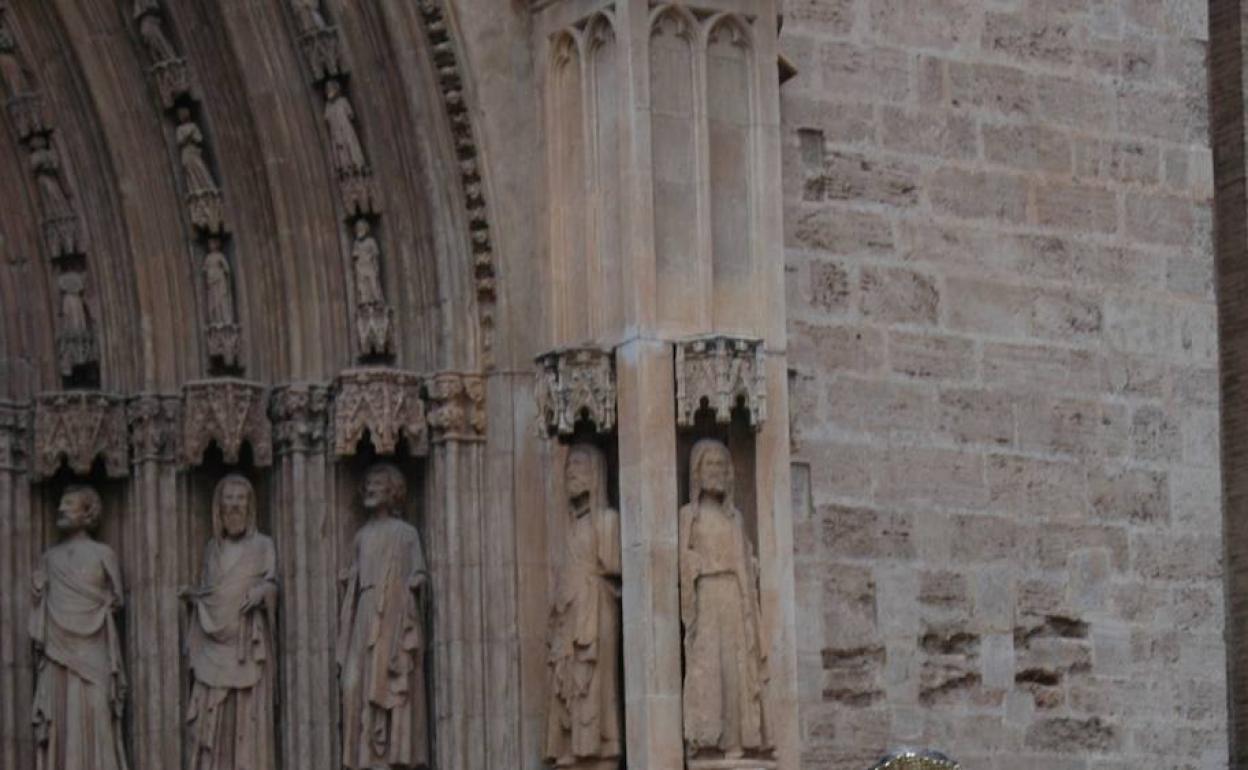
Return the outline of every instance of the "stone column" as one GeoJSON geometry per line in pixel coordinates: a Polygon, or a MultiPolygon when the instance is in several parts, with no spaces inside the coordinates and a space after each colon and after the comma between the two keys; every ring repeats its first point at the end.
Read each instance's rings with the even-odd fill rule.
{"type": "Polygon", "coordinates": [[[617,434],[623,573],[626,744],[630,769],[671,770],[684,764],[678,553],[678,436],[699,438],[695,414],[709,407],[715,423],[727,423],[740,405],[748,410],[751,435],[742,445],[742,466],[752,468],[754,538],[760,566],[762,628],[769,676],[764,705],[775,750],[746,761],[729,757],[723,767],[798,767],[794,623],[780,177],[777,10],[774,0],[699,0],[693,2],[538,0],[531,5],[547,155],[549,349],[588,343],[615,352],[619,422],[617,434]],[[707,383],[686,402],[674,385],[686,374],[675,352],[693,343],[717,349],[707,383]],[[743,387],[738,380],[745,367],[752,379],[743,387]]]}
{"type": "Polygon", "coordinates": [[[126,591],[127,672],[131,685],[129,704],[133,751],[130,757],[135,770],[154,770],[180,765],[181,753],[183,726],[179,683],[183,674],[179,622],[180,605],[177,593],[184,567],[182,563],[185,501],[179,494],[177,439],[180,416],[180,398],[171,395],[143,394],[128,400],[126,412],[131,442],[131,479],[124,520],[125,544],[122,561],[126,591]]]}
{"type": "Polygon", "coordinates": [[[286,766],[328,770],[340,767],[335,651],[337,623],[338,529],[332,503],[335,497],[335,478],[327,452],[328,387],[312,383],[277,387],[270,398],[269,413],[273,425],[275,458],[270,513],[280,575],[279,590],[278,664],[282,672],[279,704],[279,743],[286,766]]]}
{"type": "Polygon", "coordinates": [[[0,767],[34,767],[33,738],[30,727],[30,709],[33,690],[33,682],[27,619],[30,607],[30,577],[39,534],[33,519],[30,495],[29,452],[31,414],[29,404],[0,401],[0,577],[0,582],[12,588],[0,598],[0,745],[0,767]]]}

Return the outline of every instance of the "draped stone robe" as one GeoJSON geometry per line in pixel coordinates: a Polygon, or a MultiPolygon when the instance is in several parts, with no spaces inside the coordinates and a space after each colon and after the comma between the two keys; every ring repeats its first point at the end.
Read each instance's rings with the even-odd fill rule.
{"type": "Polygon", "coordinates": [[[620,650],[620,594],[617,581],[621,571],[619,515],[614,509],[591,506],[589,511],[571,520],[552,616],[549,663],[551,670],[545,757],[554,764],[568,764],[587,758],[617,758],[622,754],[620,717],[621,697],[619,676],[620,650]]]}
{"type": "Polygon", "coordinates": [[[759,594],[756,562],[740,511],[727,499],[720,505],[700,502],[695,484],[695,501],[682,507],[679,514],[680,583],[685,665],[683,708],[685,741],[690,754],[722,755],[728,752],[761,753],[769,749],[763,714],[764,656],[759,624],[759,594]]]}
{"type": "Polygon", "coordinates": [[[343,766],[350,768],[368,768],[379,766],[414,768],[428,765],[427,710],[424,664],[425,641],[422,603],[415,588],[418,576],[426,575],[426,565],[418,531],[410,523],[384,515],[367,521],[356,535],[353,548],[353,562],[348,572],[339,625],[338,656],[341,677],[343,766]]]}
{"type": "Polygon", "coordinates": [[[273,634],[277,584],[275,547],[269,537],[253,530],[236,541],[215,536],[205,549],[200,586],[192,596],[192,613],[188,636],[188,651],[193,681],[187,716],[191,747],[191,770],[275,770],[273,705],[275,668],[273,634]],[[244,614],[241,608],[251,590],[257,587],[266,594],[266,603],[244,614]]]}
{"type": "Polygon", "coordinates": [[[127,770],[122,729],[126,683],[119,636],[114,614],[122,605],[123,590],[119,563],[112,548],[87,538],[74,538],[46,551],[34,576],[34,602],[29,629],[32,640],[40,647],[32,719],[36,736],[36,770],[127,770]]]}

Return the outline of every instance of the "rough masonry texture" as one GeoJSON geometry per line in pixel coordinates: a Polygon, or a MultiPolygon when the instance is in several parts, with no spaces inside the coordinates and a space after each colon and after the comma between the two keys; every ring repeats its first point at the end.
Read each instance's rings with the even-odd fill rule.
{"type": "Polygon", "coordinates": [[[1216,317],[1211,210],[1213,187],[1207,123],[1205,3],[1131,0],[795,0],[787,5],[781,45],[800,73],[782,89],[786,243],[799,617],[798,638],[804,768],[862,768],[895,744],[940,747],[971,768],[1227,767],[1216,317]]]}

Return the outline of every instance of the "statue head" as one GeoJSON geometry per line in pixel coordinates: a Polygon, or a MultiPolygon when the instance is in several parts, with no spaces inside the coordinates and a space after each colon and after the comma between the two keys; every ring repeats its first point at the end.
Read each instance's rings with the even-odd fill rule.
{"type": "Polygon", "coordinates": [[[58,530],[65,534],[95,530],[102,516],[103,510],[102,500],[96,490],[88,485],[74,484],[67,487],[62,494],[58,509],[56,524],[58,530]]]}
{"type": "Polygon", "coordinates": [[[339,96],[341,92],[341,86],[339,82],[336,78],[330,78],[325,83],[325,97],[327,101],[331,101],[339,96]]]}
{"type": "Polygon", "coordinates": [[[207,240],[207,251],[210,253],[218,252],[221,250],[222,242],[220,237],[216,236],[209,236],[207,240]]]}
{"type": "Polygon", "coordinates": [[[364,510],[371,515],[379,514],[394,515],[401,511],[406,497],[406,481],[397,467],[389,463],[378,463],[371,466],[365,474],[362,491],[362,501],[364,510]]]}
{"type": "Polygon", "coordinates": [[[733,497],[734,483],[734,474],[732,458],[727,446],[721,441],[714,439],[704,439],[697,442],[692,449],[690,465],[690,501],[696,503],[705,494],[731,502],[733,497]]]}
{"type": "Polygon", "coordinates": [[[605,455],[601,449],[590,443],[577,443],[569,449],[565,463],[565,491],[570,502],[578,513],[607,507],[607,468],[605,455]]]}
{"type": "Polygon", "coordinates": [[[230,473],[220,480],[215,488],[212,505],[212,522],[214,537],[236,539],[256,532],[257,504],[253,486],[247,478],[237,473],[230,473]]]}
{"type": "Polygon", "coordinates": [[[368,236],[370,232],[371,226],[366,217],[358,217],[354,223],[354,230],[356,239],[359,240],[368,236]]]}
{"type": "Polygon", "coordinates": [[[179,105],[176,111],[177,122],[180,124],[185,124],[191,122],[191,112],[189,107],[185,105],[179,105]]]}

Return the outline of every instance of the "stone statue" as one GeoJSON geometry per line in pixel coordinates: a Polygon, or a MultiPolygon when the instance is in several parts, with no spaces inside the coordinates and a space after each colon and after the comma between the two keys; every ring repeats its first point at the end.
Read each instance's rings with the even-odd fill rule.
{"type": "Polygon", "coordinates": [[[375,239],[370,233],[370,225],[367,219],[360,217],[354,223],[355,239],[351,252],[358,304],[362,306],[367,305],[379,305],[384,303],[380,272],[380,249],[375,239]]]}
{"type": "Polygon", "coordinates": [[[235,320],[235,314],[232,293],[231,270],[227,259],[221,250],[221,239],[216,237],[209,237],[202,269],[204,278],[207,301],[207,316],[209,325],[218,326],[233,324],[235,320]]]}
{"type": "Polygon", "coordinates": [[[607,504],[607,461],[601,449],[589,444],[578,444],[570,448],[565,465],[566,493],[568,498],[567,539],[552,611],[549,641],[549,698],[545,752],[545,760],[558,767],[612,770],[619,767],[622,750],[622,693],[619,680],[621,660],[620,555],[619,514],[607,504]]]}
{"type": "Polygon", "coordinates": [[[329,132],[334,166],[340,176],[358,175],[366,170],[366,159],[354,125],[355,114],[349,99],[342,93],[340,81],[330,78],[325,84],[325,93],[326,105],[324,111],[324,117],[329,132]]]}
{"type": "Polygon", "coordinates": [[[80,272],[67,271],[57,276],[57,285],[61,295],[60,321],[62,334],[76,336],[88,335],[90,331],[90,320],[84,297],[85,287],[85,276],[80,272]]]}
{"type": "Polygon", "coordinates": [[[733,464],[728,448],[720,441],[705,438],[693,446],[690,463],[690,502],[679,511],[679,554],[681,617],[684,637],[683,721],[686,750],[688,758],[732,759],[769,753],[771,747],[764,718],[765,652],[760,626],[760,606],[757,565],[741,512],[736,508],[733,496],[733,464]]]}
{"type": "Polygon", "coordinates": [[[31,139],[30,150],[30,164],[36,178],[45,217],[54,219],[75,216],[64,186],[60,171],[60,161],[56,150],[51,147],[47,136],[37,134],[31,139]]]}
{"type": "Polygon", "coordinates": [[[178,125],[175,132],[175,136],[180,152],[180,159],[185,173],[188,192],[217,191],[217,184],[203,156],[204,137],[200,128],[192,119],[190,109],[182,105],[177,111],[178,125]]]}
{"type": "Polygon", "coordinates": [[[273,711],[275,666],[273,637],[277,592],[276,554],[271,538],[257,531],[257,503],[251,483],[242,475],[229,474],[217,484],[212,503],[212,536],[204,552],[199,587],[183,589],[180,593],[191,608],[187,647],[192,683],[187,713],[192,770],[276,770],[273,711]]]}
{"type": "Polygon", "coordinates": [[[347,768],[417,768],[428,765],[427,711],[424,663],[425,650],[424,607],[428,583],[428,575],[418,530],[401,518],[406,498],[406,482],[397,467],[383,463],[372,466],[366,473],[362,490],[362,504],[369,517],[354,538],[351,565],[344,578],[345,590],[340,615],[337,651],[342,701],[342,764],[347,768]]]}
{"type": "Polygon", "coordinates": [[[34,598],[29,630],[36,652],[37,669],[33,713],[36,747],[35,770],[126,770],[128,764],[124,753],[122,723],[127,686],[122,657],[122,645],[114,615],[122,607],[123,587],[119,562],[113,549],[89,536],[104,513],[101,498],[91,486],[70,485],[61,496],[56,524],[63,540],[45,552],[34,576],[34,598]]]}
{"type": "Polygon", "coordinates": [[[173,46],[164,33],[161,16],[161,10],[158,0],[135,0],[133,13],[133,17],[137,23],[140,37],[154,65],[177,58],[177,53],[173,46]]]}
{"type": "Polygon", "coordinates": [[[307,34],[313,32],[326,30],[328,25],[319,9],[319,0],[292,0],[291,5],[301,34],[307,34]]]}

